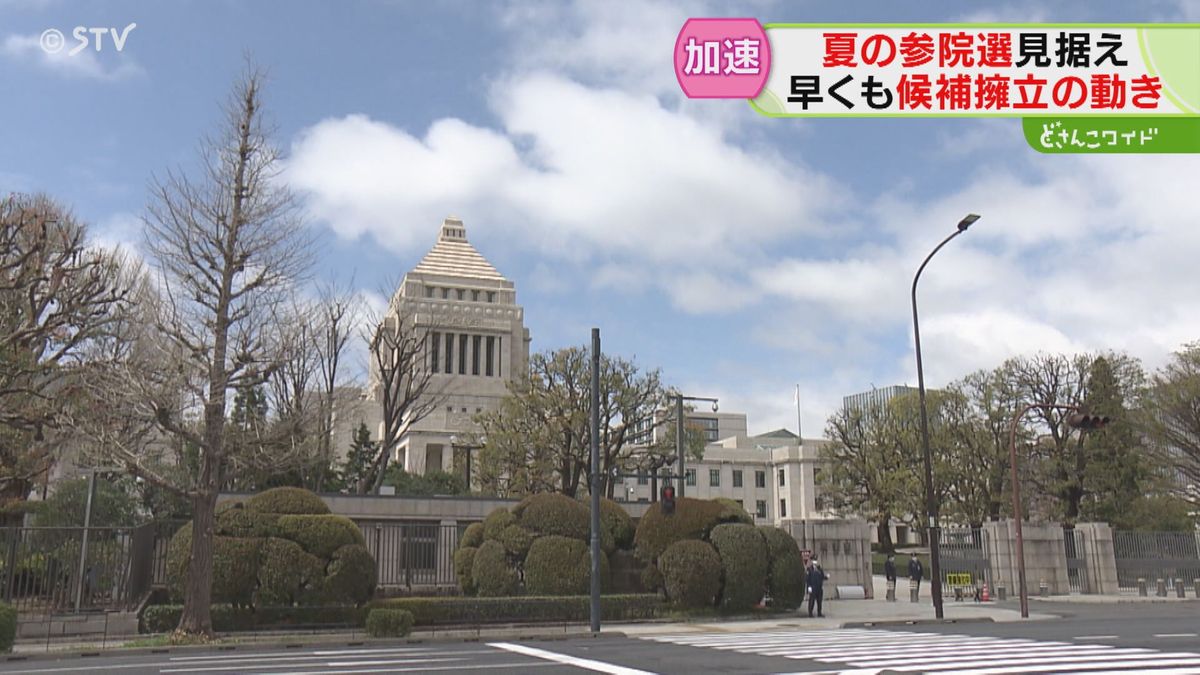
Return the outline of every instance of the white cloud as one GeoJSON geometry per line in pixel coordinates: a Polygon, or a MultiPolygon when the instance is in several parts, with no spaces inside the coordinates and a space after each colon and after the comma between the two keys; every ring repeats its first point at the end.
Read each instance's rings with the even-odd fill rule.
{"type": "Polygon", "coordinates": [[[51,52],[43,49],[41,42],[42,35],[27,35],[9,34],[0,45],[0,55],[19,62],[32,62],[45,69],[67,77],[106,81],[115,81],[125,79],[143,73],[143,69],[131,57],[123,53],[118,56],[120,62],[114,67],[106,67],[97,56],[94,50],[88,48],[71,55],[73,44],[71,37],[66,38],[67,42],[59,51],[51,52]]]}

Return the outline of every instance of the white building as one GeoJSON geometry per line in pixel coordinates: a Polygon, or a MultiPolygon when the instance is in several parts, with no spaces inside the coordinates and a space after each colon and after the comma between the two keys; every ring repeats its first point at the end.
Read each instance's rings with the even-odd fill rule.
{"type": "MultiPolygon", "coordinates": [[[[815,471],[819,458],[819,449],[828,441],[815,439],[800,440],[795,434],[783,429],[754,436],[748,436],[746,415],[738,413],[714,413],[698,410],[685,412],[687,425],[703,427],[711,440],[715,434],[721,439],[707,443],[702,460],[688,460],[685,469],[684,496],[706,499],[722,497],[737,501],[761,524],[779,524],[785,520],[803,520],[826,517],[816,509],[815,471]],[[716,434],[708,433],[710,425],[716,434]]],[[[617,485],[615,497],[631,501],[652,502],[652,482],[647,471],[634,477],[626,477],[617,485]]],[[[662,425],[654,432],[661,435],[662,425]]]]}

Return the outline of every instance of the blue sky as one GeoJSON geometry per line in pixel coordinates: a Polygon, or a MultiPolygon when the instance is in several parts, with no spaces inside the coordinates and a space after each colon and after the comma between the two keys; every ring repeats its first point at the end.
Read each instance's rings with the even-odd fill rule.
{"type": "Polygon", "coordinates": [[[843,395],[893,383],[915,383],[907,287],[920,260],[969,211],[984,218],[932,263],[921,283],[923,344],[930,386],[937,386],[1013,355],[1043,351],[1123,349],[1156,366],[1183,343],[1200,339],[1200,286],[1193,266],[1200,247],[1200,207],[1194,198],[1200,162],[1195,156],[1053,156],[1033,153],[1014,120],[778,120],[757,116],[743,101],[687,101],[676,85],[669,58],[679,27],[690,16],[753,16],[764,22],[1200,21],[1200,2],[681,2],[144,2],[0,0],[0,191],[44,191],[68,203],[104,243],[136,246],[150,178],[170,168],[192,168],[201,137],[217,128],[221,103],[248,53],[270,73],[267,104],[289,158],[287,173],[322,241],[321,277],[350,280],[379,301],[380,288],[413,266],[433,242],[442,216],[461,216],[476,247],[516,284],[537,351],[587,342],[591,326],[601,327],[606,350],[630,357],[691,394],[720,396],[723,410],[748,412],[752,433],[795,423],[792,389],[801,384],[805,436],[817,435],[843,395]],[[36,44],[43,30],[81,26],[123,28],[135,22],[123,48],[48,56],[36,44]]]}

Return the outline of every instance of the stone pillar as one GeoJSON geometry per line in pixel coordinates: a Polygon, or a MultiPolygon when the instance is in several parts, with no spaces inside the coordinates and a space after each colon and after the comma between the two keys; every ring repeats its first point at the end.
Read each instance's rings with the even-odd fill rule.
{"type": "Polygon", "coordinates": [[[1087,577],[1087,587],[1084,592],[1094,594],[1115,595],[1119,593],[1119,587],[1115,559],[1112,527],[1105,523],[1078,523],[1075,531],[1082,532],[1083,548],[1081,552],[1086,563],[1087,577]]]}
{"type": "MultiPolygon", "coordinates": [[[[1027,596],[1037,595],[1039,581],[1045,579],[1050,594],[1066,594],[1070,592],[1067,568],[1063,530],[1059,524],[1035,523],[1025,522],[1022,527],[1023,533],[1027,596]]],[[[1011,520],[984,523],[984,529],[988,534],[991,551],[991,570],[994,583],[1012,588],[1014,597],[1020,595],[1015,525],[1011,520]]]]}

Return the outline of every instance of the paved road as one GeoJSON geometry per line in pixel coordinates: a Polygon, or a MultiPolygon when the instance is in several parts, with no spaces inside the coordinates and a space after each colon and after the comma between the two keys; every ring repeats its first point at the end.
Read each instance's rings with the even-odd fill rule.
{"type": "Polygon", "coordinates": [[[526,673],[545,674],[597,672],[627,675],[650,673],[846,673],[856,675],[890,672],[931,672],[946,675],[1008,675],[1014,673],[1069,673],[1175,675],[1200,675],[1200,615],[1195,604],[1167,606],[1052,607],[1067,616],[1061,620],[1009,623],[926,624],[862,628],[816,629],[801,622],[783,622],[772,631],[739,630],[735,622],[710,630],[632,637],[605,636],[536,641],[451,642],[346,648],[264,649],[64,658],[0,664],[2,673],[155,673],[301,675],[379,673],[526,673]]]}

